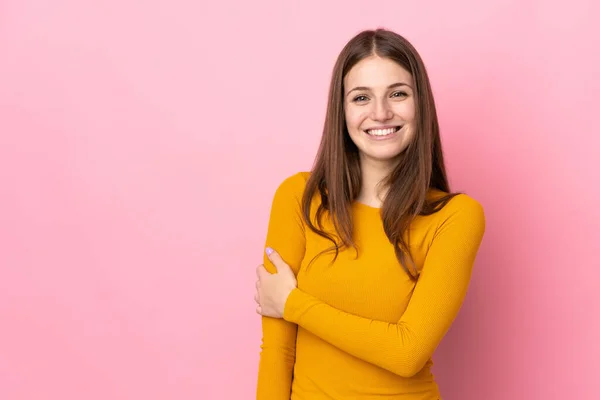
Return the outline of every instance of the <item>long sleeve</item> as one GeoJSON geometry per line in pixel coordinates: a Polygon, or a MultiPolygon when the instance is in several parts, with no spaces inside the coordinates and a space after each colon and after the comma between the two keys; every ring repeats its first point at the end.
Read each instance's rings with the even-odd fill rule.
{"type": "Polygon", "coordinates": [[[422,271],[407,308],[397,324],[369,319],[341,311],[298,289],[294,289],[288,298],[284,311],[284,319],[295,323],[329,343],[354,356],[404,377],[411,377],[418,373],[433,354],[457,315],[467,292],[473,265],[485,231],[485,217],[481,205],[473,199],[461,195],[462,201],[451,200],[442,211],[447,216],[438,227],[427,254],[422,271]]]}
{"type": "MultiPolygon", "coordinates": [[[[262,341],[257,384],[257,400],[289,400],[290,396],[296,348],[297,324],[281,319],[262,317],[262,341]]],[[[300,205],[305,181],[301,172],[284,180],[276,191],[272,204],[265,247],[269,246],[277,250],[283,258],[297,274],[305,252],[305,241],[304,226],[302,222],[300,205]]],[[[267,270],[272,273],[277,271],[265,254],[263,262],[267,270]]]]}

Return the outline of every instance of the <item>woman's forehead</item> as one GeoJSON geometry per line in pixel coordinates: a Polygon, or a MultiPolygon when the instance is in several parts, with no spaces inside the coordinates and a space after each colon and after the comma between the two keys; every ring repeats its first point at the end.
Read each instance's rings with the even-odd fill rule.
{"type": "Polygon", "coordinates": [[[396,62],[390,59],[377,57],[369,57],[358,62],[346,75],[343,82],[348,86],[365,86],[373,89],[382,88],[386,88],[391,84],[399,82],[403,82],[412,86],[412,77],[409,72],[396,62]]]}

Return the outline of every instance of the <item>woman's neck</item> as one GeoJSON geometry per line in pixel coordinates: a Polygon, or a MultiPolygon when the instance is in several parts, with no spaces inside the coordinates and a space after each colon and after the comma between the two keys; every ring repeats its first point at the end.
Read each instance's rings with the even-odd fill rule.
{"type": "Polygon", "coordinates": [[[383,182],[392,171],[396,165],[395,163],[361,159],[361,190],[356,200],[361,203],[374,207],[380,208],[382,205],[388,190],[388,188],[383,186],[383,182]]]}

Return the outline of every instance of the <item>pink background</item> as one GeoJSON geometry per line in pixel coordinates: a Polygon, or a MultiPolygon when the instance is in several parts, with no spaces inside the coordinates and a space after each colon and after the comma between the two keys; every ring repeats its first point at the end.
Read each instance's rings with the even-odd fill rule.
{"type": "Polygon", "coordinates": [[[452,185],[482,201],[487,213],[488,226],[465,307],[434,358],[436,375],[446,400],[599,399],[599,277],[599,133],[597,122],[600,88],[599,5],[590,1],[325,1],[149,1],[3,0],[0,11],[0,399],[147,399],[252,399],[254,393],[261,327],[253,302],[254,268],[260,262],[270,204],[275,187],[289,174],[310,168],[320,136],[330,72],[341,46],[361,29],[385,26],[405,35],[421,52],[432,76],[452,185]]]}

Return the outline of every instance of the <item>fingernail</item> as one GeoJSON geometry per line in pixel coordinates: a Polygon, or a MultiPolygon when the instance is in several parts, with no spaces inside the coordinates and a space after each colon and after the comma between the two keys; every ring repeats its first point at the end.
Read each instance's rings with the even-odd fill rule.
{"type": "Polygon", "coordinates": [[[266,249],[266,253],[269,257],[273,252],[273,249],[269,247],[267,247],[266,249]]]}

